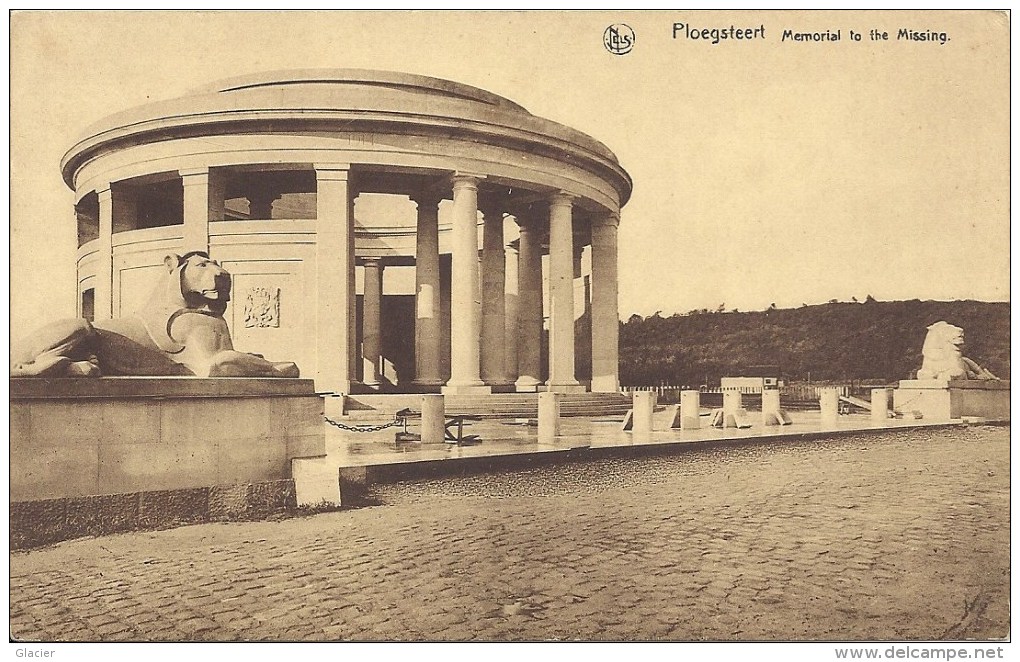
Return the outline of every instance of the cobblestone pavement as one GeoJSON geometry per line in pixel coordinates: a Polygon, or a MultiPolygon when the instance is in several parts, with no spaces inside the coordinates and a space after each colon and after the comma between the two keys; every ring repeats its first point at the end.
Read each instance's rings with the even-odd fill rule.
{"type": "Polygon", "coordinates": [[[668,457],[581,463],[514,473],[378,486],[373,496],[381,505],[268,522],[212,524],[75,541],[11,555],[11,632],[22,640],[614,640],[923,639],[1004,637],[1008,634],[1009,532],[1009,428],[983,428],[895,432],[811,442],[775,442],[749,447],[695,451],[668,457]]]}

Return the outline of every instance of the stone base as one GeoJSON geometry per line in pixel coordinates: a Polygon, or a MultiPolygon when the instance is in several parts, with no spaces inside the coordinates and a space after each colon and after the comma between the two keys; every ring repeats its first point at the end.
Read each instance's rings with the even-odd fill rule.
{"type": "Polygon", "coordinates": [[[326,455],[322,397],[315,394],[313,380],[224,378],[103,378],[92,379],[20,378],[10,379],[10,497],[13,502],[197,489],[291,479],[291,460],[326,455]]]}
{"type": "Polygon", "coordinates": [[[80,537],[104,535],[130,531],[159,529],[211,521],[232,521],[258,519],[296,507],[294,480],[285,479],[275,481],[186,489],[23,501],[10,503],[10,544],[12,549],[30,548],[80,537]]]}
{"type": "Polygon", "coordinates": [[[586,393],[587,391],[586,387],[582,384],[576,383],[559,384],[551,383],[547,385],[546,390],[547,392],[560,393],[586,393]]]}
{"type": "Polygon", "coordinates": [[[463,385],[449,384],[441,388],[441,393],[445,395],[489,395],[492,391],[491,387],[487,385],[463,385]]]}
{"type": "Polygon", "coordinates": [[[543,389],[542,383],[532,379],[519,379],[514,385],[515,391],[519,393],[533,393],[538,392],[543,389]]]}
{"type": "Polygon", "coordinates": [[[1002,420],[1010,420],[1010,381],[1003,380],[902,380],[893,393],[893,409],[901,413],[920,412],[924,420],[936,421],[958,419],[964,417],[975,417],[1002,420]]]}

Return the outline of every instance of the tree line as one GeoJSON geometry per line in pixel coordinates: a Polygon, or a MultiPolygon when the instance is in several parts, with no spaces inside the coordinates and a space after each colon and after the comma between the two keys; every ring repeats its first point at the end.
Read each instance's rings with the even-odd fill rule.
{"type": "Polygon", "coordinates": [[[967,339],[964,354],[1005,380],[1009,378],[1010,361],[1009,350],[1010,328],[1009,304],[972,301],[903,301],[879,302],[869,296],[864,302],[838,302],[787,309],[770,308],[764,311],[744,312],[702,309],[663,318],[659,313],[646,317],[634,315],[620,327],[620,378],[623,385],[716,385],[722,376],[737,376],[752,366],[775,365],[789,381],[863,381],[889,383],[912,377],[921,364],[921,349],[929,324],[942,320],[963,328],[967,339]]]}

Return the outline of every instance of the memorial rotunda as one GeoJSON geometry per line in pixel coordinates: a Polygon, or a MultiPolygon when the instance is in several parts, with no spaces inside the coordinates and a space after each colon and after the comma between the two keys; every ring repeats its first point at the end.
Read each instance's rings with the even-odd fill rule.
{"type": "Polygon", "coordinates": [[[319,391],[338,393],[378,390],[483,393],[491,391],[618,391],[617,228],[633,184],[613,153],[600,142],[574,129],[535,116],[509,100],[472,86],[424,76],[369,70],[310,70],[258,74],[217,82],[180,98],[134,108],[101,120],[68,151],[61,164],[63,179],[74,192],[79,244],[77,263],[79,314],[95,320],[128,314],[141,304],[166,254],[205,250],[233,274],[233,299],[225,315],[238,350],[262,352],[270,360],[294,360],[319,391]]]}

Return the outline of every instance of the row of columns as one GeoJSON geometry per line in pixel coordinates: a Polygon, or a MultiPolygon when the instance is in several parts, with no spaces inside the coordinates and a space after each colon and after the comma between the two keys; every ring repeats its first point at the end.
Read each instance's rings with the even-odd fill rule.
{"type": "MultiPolygon", "coordinates": [[[[451,292],[444,298],[441,288],[437,210],[444,194],[431,190],[411,197],[417,205],[416,282],[415,318],[416,386],[428,390],[442,386],[446,393],[487,393],[494,387],[533,391],[540,387],[543,311],[541,230],[539,219],[517,216],[520,233],[517,260],[509,261],[517,279],[516,310],[508,310],[505,289],[507,262],[503,234],[503,200],[478,196],[481,175],[459,173],[452,177],[452,251],[451,292]],[[443,383],[446,336],[444,313],[449,320],[449,380],[443,383]],[[477,217],[480,208],[483,216],[483,251],[479,270],[477,217]],[[442,309],[447,304],[455,314],[442,309]]],[[[317,185],[316,302],[315,331],[319,389],[348,393],[357,367],[353,200],[349,163],[315,164],[317,185]]],[[[560,192],[549,196],[549,365],[547,390],[564,392],[584,389],[574,377],[574,253],[572,222],[573,196],[560,192]]],[[[617,391],[618,335],[616,266],[618,216],[608,215],[592,222],[592,391],[617,391]]],[[[180,170],[183,186],[183,251],[209,250],[209,222],[224,219],[224,175],[215,169],[180,170]]],[[[125,199],[129,191],[115,183],[98,188],[99,224],[97,282],[95,288],[95,318],[104,319],[113,316],[113,232],[135,226],[133,202],[125,199]]],[[[364,383],[372,387],[380,382],[381,307],[365,305],[365,357],[364,383]]],[[[365,302],[381,300],[382,266],[378,260],[365,260],[365,302]]]]}

